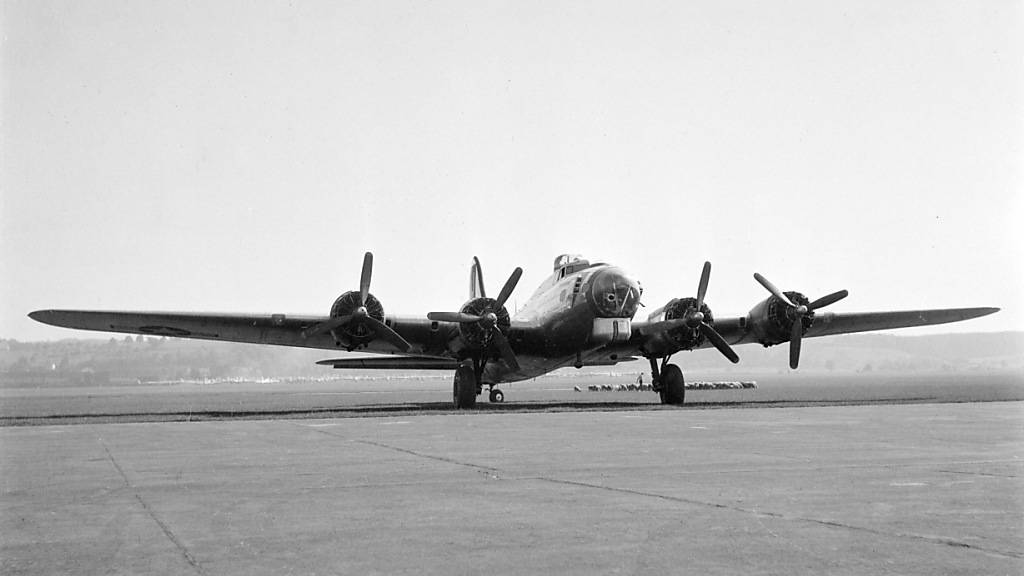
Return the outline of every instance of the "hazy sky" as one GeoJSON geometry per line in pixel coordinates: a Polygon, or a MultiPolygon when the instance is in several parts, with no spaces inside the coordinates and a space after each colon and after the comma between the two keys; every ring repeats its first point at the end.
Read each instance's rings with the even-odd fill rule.
{"type": "Polygon", "coordinates": [[[642,280],[648,312],[673,297],[693,295],[704,259],[714,264],[708,300],[717,315],[742,314],[768,294],[750,277],[757,270],[784,288],[816,297],[845,287],[852,294],[832,311],[1000,305],[1002,313],[951,327],[961,331],[1022,330],[1024,320],[1024,2],[1018,1],[692,2],[378,2],[2,1],[2,179],[0,183],[0,336],[29,340],[90,335],[36,324],[24,316],[34,308],[64,308],[326,313],[337,294],[357,287],[363,251],[376,253],[373,290],[390,313],[454,309],[466,299],[470,257],[481,257],[487,285],[495,293],[515,265],[526,270],[513,299],[524,302],[560,252],[576,252],[621,265],[642,280]]]}

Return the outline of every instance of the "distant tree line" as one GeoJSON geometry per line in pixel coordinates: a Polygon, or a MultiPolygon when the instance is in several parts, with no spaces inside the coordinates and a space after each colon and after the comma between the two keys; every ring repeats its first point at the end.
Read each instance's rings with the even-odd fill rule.
{"type": "MultiPolygon", "coordinates": [[[[317,360],[339,356],[337,351],[201,341],[139,335],[96,339],[67,339],[58,341],[26,342],[0,339],[0,383],[13,382],[24,384],[129,382],[214,378],[324,377],[332,374],[331,369],[316,365],[317,360]]],[[[976,370],[1024,372],[1024,332],[1000,333],[899,336],[888,334],[863,334],[806,340],[801,363],[801,372],[939,372],[976,370]]],[[[788,344],[766,348],[755,345],[737,348],[742,362],[734,367],[712,349],[678,353],[674,359],[691,370],[728,372],[737,370],[775,373],[788,372],[788,344]]],[[[600,367],[605,371],[634,372],[647,369],[642,362],[612,367],[600,367]]]]}

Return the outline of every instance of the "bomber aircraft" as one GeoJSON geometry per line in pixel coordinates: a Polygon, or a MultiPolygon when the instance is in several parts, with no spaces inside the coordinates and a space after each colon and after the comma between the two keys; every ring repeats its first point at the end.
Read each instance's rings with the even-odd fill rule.
{"type": "Polygon", "coordinates": [[[42,323],[77,329],[376,353],[377,357],[328,359],[317,363],[337,368],[454,370],[453,399],[455,408],[473,408],[485,385],[492,403],[505,399],[498,385],[533,378],[562,367],[608,365],[645,358],[650,362],[653,389],[665,405],[684,403],[684,378],[680,367],[669,362],[675,352],[713,347],[734,364],[740,360],[732,347],[755,342],[766,347],[789,342],[789,367],[797,369],[803,338],[955,322],[995,313],[999,308],[968,308],[846,313],[818,312],[848,296],[844,289],[813,300],[796,291],[781,291],[765,277],[755,273],[753,278],[771,294],[743,316],[715,318],[705,300],[712,266],[705,261],[695,296],[674,298],[642,320],[632,320],[641,303],[642,290],[639,282],[617,266],[590,262],[577,255],[565,254],[555,258],[553,272],[513,317],[505,306],[523,272],[516,267],[495,298],[487,296],[479,260],[474,257],[470,270],[469,299],[458,311],[434,312],[419,316],[386,315],[380,301],[370,293],[373,255],[365,253],[358,290],[345,292],[334,301],[328,316],[49,310],[32,311],[28,316],[42,323]]]}

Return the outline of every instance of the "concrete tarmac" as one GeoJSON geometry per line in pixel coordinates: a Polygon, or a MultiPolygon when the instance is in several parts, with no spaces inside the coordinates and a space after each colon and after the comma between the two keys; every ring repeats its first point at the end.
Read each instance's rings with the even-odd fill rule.
{"type": "Polygon", "coordinates": [[[1024,574],[1024,402],[749,409],[437,414],[365,418],[62,425],[0,428],[3,490],[0,499],[0,571],[4,574],[606,574],[1024,574]]]}

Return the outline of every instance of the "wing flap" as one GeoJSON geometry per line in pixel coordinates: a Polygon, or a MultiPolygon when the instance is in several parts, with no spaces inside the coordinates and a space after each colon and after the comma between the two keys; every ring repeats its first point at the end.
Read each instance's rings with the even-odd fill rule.
{"type": "Polygon", "coordinates": [[[423,370],[455,370],[459,365],[458,361],[454,359],[431,357],[375,357],[371,358],[352,358],[330,359],[318,361],[316,364],[330,366],[336,369],[368,369],[423,370]]]}

